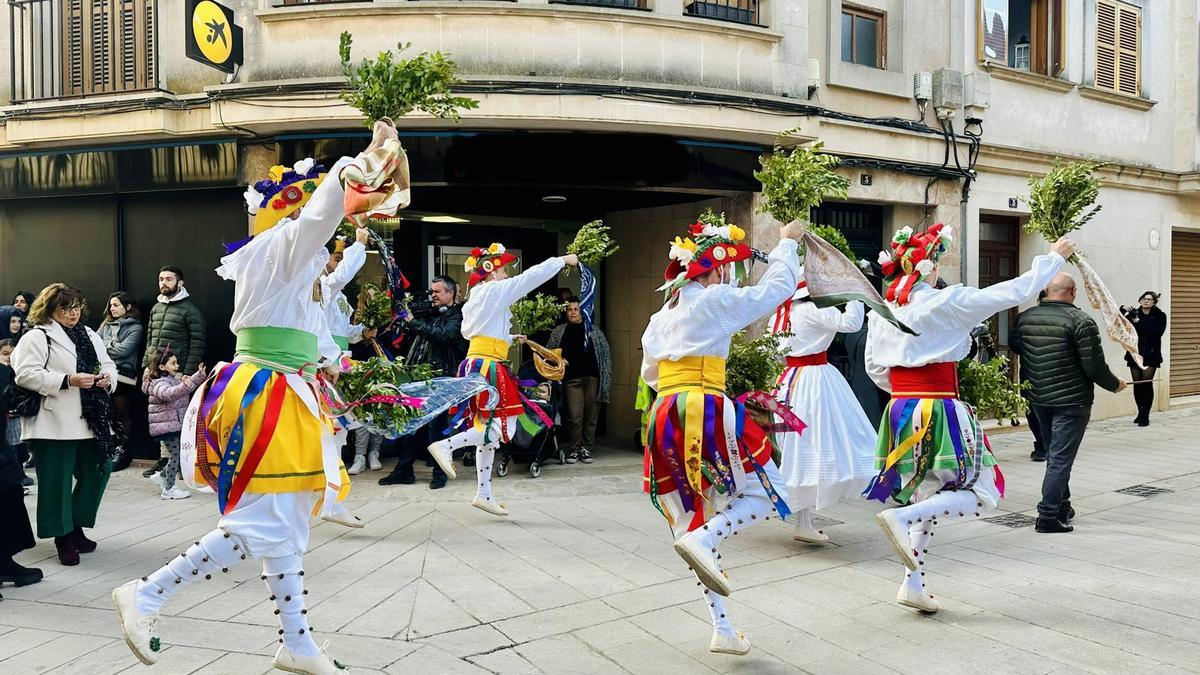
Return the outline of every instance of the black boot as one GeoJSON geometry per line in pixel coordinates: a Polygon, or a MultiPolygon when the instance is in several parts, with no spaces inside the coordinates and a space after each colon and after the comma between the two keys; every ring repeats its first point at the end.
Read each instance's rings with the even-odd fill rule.
{"type": "Polygon", "coordinates": [[[1039,533],[1068,533],[1073,531],[1073,526],[1065,523],[1055,518],[1046,518],[1038,517],[1035,526],[1035,531],[1039,533]]]}
{"type": "Polygon", "coordinates": [[[0,556],[0,584],[9,583],[19,587],[36,583],[42,580],[43,574],[40,569],[25,567],[17,563],[10,556],[0,556]]]}
{"type": "Polygon", "coordinates": [[[113,463],[112,472],[119,472],[129,467],[133,459],[132,454],[127,448],[121,448],[117,457],[113,463]]]}
{"type": "Polygon", "coordinates": [[[155,465],[148,469],[142,472],[142,476],[148,478],[154,474],[160,472],[165,467],[168,462],[168,458],[160,458],[155,465]]]}

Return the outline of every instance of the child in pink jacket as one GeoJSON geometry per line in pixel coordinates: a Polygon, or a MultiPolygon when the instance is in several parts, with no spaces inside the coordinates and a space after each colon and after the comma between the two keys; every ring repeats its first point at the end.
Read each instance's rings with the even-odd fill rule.
{"type": "Polygon", "coordinates": [[[142,390],[149,398],[148,411],[150,435],[165,445],[170,453],[169,461],[162,471],[149,477],[161,488],[160,498],[164,500],[184,499],[190,496],[190,492],[174,484],[180,473],[180,435],[183,419],[192,394],[207,376],[203,363],[191,377],[184,377],[179,373],[180,367],[177,357],[168,347],[160,347],[153,354],[143,378],[142,390]]]}

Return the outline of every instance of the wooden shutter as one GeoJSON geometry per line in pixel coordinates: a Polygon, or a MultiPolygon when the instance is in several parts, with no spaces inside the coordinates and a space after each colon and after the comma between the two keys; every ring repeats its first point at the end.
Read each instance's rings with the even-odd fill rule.
{"type": "Polygon", "coordinates": [[[1096,68],[1095,83],[1096,87],[1134,96],[1140,96],[1140,50],[1141,8],[1112,0],[1098,0],[1096,22],[1096,68]]]}
{"type": "Polygon", "coordinates": [[[75,96],[153,88],[155,81],[154,0],[63,0],[61,5],[62,19],[62,70],[63,96],[75,96]]]}
{"type": "Polygon", "coordinates": [[[1172,234],[1171,285],[1169,291],[1171,299],[1170,328],[1170,360],[1165,364],[1169,368],[1170,396],[1200,394],[1200,233],[1182,232],[1177,231],[1172,234]]]}

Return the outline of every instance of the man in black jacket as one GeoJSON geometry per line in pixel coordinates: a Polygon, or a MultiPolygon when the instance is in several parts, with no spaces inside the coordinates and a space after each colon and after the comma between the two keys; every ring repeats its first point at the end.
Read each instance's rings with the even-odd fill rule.
{"type": "MultiPolygon", "coordinates": [[[[446,276],[437,276],[431,282],[430,295],[437,314],[422,318],[408,317],[404,330],[407,337],[412,340],[407,357],[408,363],[430,363],[445,376],[455,376],[459,365],[466,357],[468,345],[461,332],[463,318],[461,305],[456,303],[458,287],[454,280],[446,276]]],[[[400,440],[401,449],[397,464],[390,474],[379,480],[380,485],[411,484],[415,482],[413,466],[416,455],[433,441],[439,439],[447,424],[445,415],[400,440]]],[[[430,488],[437,489],[445,487],[447,476],[435,463],[430,488]]]]}
{"type": "Polygon", "coordinates": [[[1046,469],[1035,530],[1044,533],[1070,532],[1074,529],[1069,523],[1074,514],[1070,504],[1069,480],[1073,464],[1090,417],[1096,384],[1111,392],[1121,392],[1127,384],[1111,372],[1104,359],[1098,327],[1093,319],[1074,305],[1077,285],[1068,273],[1059,273],[1048,286],[1045,297],[1038,305],[1020,314],[1009,336],[1009,346],[1021,357],[1022,373],[1027,374],[1031,387],[1029,395],[1046,449],[1046,469]]]}

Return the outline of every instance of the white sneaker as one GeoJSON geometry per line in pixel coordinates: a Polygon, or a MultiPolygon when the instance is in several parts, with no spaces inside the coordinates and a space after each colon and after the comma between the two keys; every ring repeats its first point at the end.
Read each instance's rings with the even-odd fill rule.
{"type": "Polygon", "coordinates": [[[688,533],[675,542],[674,549],[685,561],[707,588],[716,593],[723,596],[730,596],[731,588],[723,572],[720,568],[713,548],[705,538],[704,531],[699,529],[688,533]]]}
{"type": "Polygon", "coordinates": [[[356,455],[353,463],[347,472],[350,475],[357,475],[363,472],[366,467],[366,460],[364,455],[356,455]]]}
{"type": "Polygon", "coordinates": [[[368,466],[371,471],[380,471],[383,467],[379,457],[379,451],[371,451],[368,455],[368,466]]]}
{"type": "Polygon", "coordinates": [[[160,499],[165,500],[177,500],[189,498],[191,493],[177,485],[176,485],[168,490],[163,490],[160,495],[160,499]]]}
{"type": "Polygon", "coordinates": [[[907,585],[902,585],[897,594],[896,600],[900,605],[915,609],[924,614],[932,614],[937,612],[940,608],[939,603],[923,589],[920,592],[911,590],[907,585]]]}
{"type": "Polygon", "coordinates": [[[160,492],[164,490],[163,480],[161,472],[158,472],[148,477],[148,480],[153,483],[159,488],[160,492]]]}
{"type": "Polygon", "coordinates": [[[450,447],[448,440],[443,440],[432,443],[428,446],[428,450],[435,461],[451,481],[457,477],[453,459],[453,451],[450,447]]]}
{"type": "Polygon", "coordinates": [[[280,645],[273,662],[273,667],[279,670],[306,675],[331,675],[347,671],[347,667],[330,657],[326,651],[328,644],[327,642],[321,647],[321,653],[315,656],[298,656],[289,651],[284,645],[280,645]]]}
{"type": "Polygon", "coordinates": [[[915,555],[911,548],[907,525],[902,523],[895,509],[888,509],[877,514],[876,519],[881,529],[885,534],[903,563],[910,571],[917,571],[918,566],[915,555]]]}
{"type": "Polygon", "coordinates": [[[497,516],[508,516],[509,513],[503,504],[494,499],[489,500],[484,498],[477,494],[472,501],[472,506],[480,509],[497,516]]]}
{"type": "Polygon", "coordinates": [[[137,658],[146,665],[156,664],[161,646],[160,640],[156,635],[159,618],[158,614],[142,614],[137,610],[136,599],[138,582],[134,580],[120,586],[112,592],[112,597],[118,616],[126,643],[137,658]]]}
{"type": "Polygon", "coordinates": [[[745,638],[744,634],[740,632],[732,635],[716,631],[715,630],[709,647],[709,651],[715,653],[738,655],[747,655],[751,650],[751,645],[749,640],[745,638]]]}
{"type": "Polygon", "coordinates": [[[793,539],[800,542],[820,544],[829,542],[829,537],[821,531],[809,526],[807,527],[797,523],[793,535],[793,539]]]}

